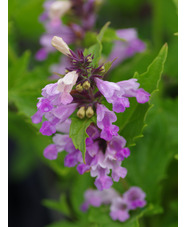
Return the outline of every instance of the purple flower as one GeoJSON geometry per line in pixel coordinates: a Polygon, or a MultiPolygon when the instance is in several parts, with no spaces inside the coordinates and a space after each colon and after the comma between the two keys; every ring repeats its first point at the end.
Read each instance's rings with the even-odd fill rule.
{"type": "Polygon", "coordinates": [[[83,212],[87,211],[90,205],[94,207],[98,207],[103,204],[110,204],[115,198],[119,197],[119,194],[112,188],[101,191],[90,189],[87,190],[84,195],[85,200],[86,201],[82,204],[81,209],[83,212]]]}
{"type": "Polygon", "coordinates": [[[55,108],[52,110],[52,114],[59,119],[60,119],[61,122],[65,121],[75,110],[77,108],[77,104],[75,103],[71,103],[73,104],[64,105],[60,105],[55,108]]]}
{"type": "Polygon", "coordinates": [[[56,146],[53,144],[51,144],[47,146],[44,151],[44,157],[50,160],[54,160],[57,159],[58,154],[56,146]]]}
{"type": "Polygon", "coordinates": [[[102,204],[109,205],[110,207],[110,215],[113,220],[118,220],[122,222],[126,221],[130,216],[129,214],[130,210],[133,210],[139,207],[141,207],[145,206],[146,202],[144,199],[145,198],[145,194],[140,188],[136,187],[132,187],[121,196],[120,195],[116,190],[112,188],[105,190],[101,191],[90,189],[87,190],[84,195],[85,200],[81,207],[82,211],[86,212],[90,205],[91,206],[98,207],[102,205],[102,204]]]}
{"type": "Polygon", "coordinates": [[[123,198],[127,203],[129,208],[129,209],[133,210],[139,207],[144,207],[146,205],[146,201],[144,200],[146,196],[146,194],[140,189],[142,188],[136,187],[131,187],[128,191],[124,193],[123,198]]]}
{"type": "Polygon", "coordinates": [[[66,156],[64,160],[64,165],[68,167],[73,167],[79,163],[80,161],[80,163],[83,162],[82,154],[81,151],[77,150],[74,150],[76,151],[70,153],[67,155],[66,156]]]}
{"type": "Polygon", "coordinates": [[[72,120],[68,119],[56,125],[56,131],[66,134],[68,134],[70,129],[71,121],[72,120]]]}
{"type": "Polygon", "coordinates": [[[129,215],[129,210],[127,204],[124,199],[123,199],[119,197],[112,201],[112,203],[110,209],[110,215],[113,220],[118,220],[122,222],[126,221],[130,216],[129,215]]]}
{"type": "Polygon", "coordinates": [[[37,104],[38,111],[39,110],[42,112],[48,112],[52,110],[53,109],[53,105],[51,104],[50,100],[44,98],[40,98],[38,103],[37,104]]]}
{"type": "Polygon", "coordinates": [[[110,188],[112,184],[112,180],[117,181],[119,181],[120,177],[123,178],[126,176],[127,172],[126,168],[122,167],[121,166],[121,160],[129,156],[129,149],[127,148],[125,153],[125,146],[126,142],[124,138],[120,136],[114,136],[111,141],[106,141],[98,137],[99,134],[97,134],[96,130],[92,129],[96,126],[90,126],[89,135],[93,134],[94,138],[94,139],[90,137],[86,139],[86,147],[85,160],[86,164],[82,163],[77,166],[77,169],[80,174],[84,174],[85,172],[90,170],[90,173],[92,177],[97,177],[95,181],[95,183],[96,187],[100,190],[102,190],[110,188]],[[117,156],[119,152],[120,153],[123,152],[122,155],[117,156]],[[112,171],[111,176],[112,177],[108,176],[110,172],[111,171],[112,171]]]}
{"type": "Polygon", "coordinates": [[[128,153],[127,152],[125,153],[124,150],[129,148],[124,148],[126,144],[126,140],[121,136],[117,135],[119,136],[114,136],[110,142],[108,144],[106,152],[107,158],[111,159],[112,160],[116,160],[116,159],[120,161],[123,161],[125,157],[126,158],[128,157],[128,153]],[[127,153],[127,156],[126,154],[127,153]]]}
{"type": "Polygon", "coordinates": [[[75,151],[76,150],[73,144],[71,139],[68,134],[64,134],[64,135],[56,133],[53,137],[53,141],[59,153],[60,152],[64,150],[68,152],[69,153],[71,153],[75,151]]]}
{"type": "Polygon", "coordinates": [[[84,195],[85,201],[81,206],[81,210],[84,212],[87,211],[90,205],[95,207],[99,207],[101,205],[102,201],[102,200],[100,196],[100,192],[96,190],[95,190],[90,189],[86,191],[84,195]]]}
{"type": "Polygon", "coordinates": [[[145,103],[149,101],[150,94],[143,89],[141,88],[137,90],[136,97],[138,103],[145,103]]]}
{"type": "Polygon", "coordinates": [[[115,41],[114,46],[111,53],[110,52],[109,60],[112,61],[116,58],[117,58],[113,63],[113,67],[114,67],[124,60],[130,57],[139,52],[143,52],[144,51],[146,47],[144,43],[137,37],[137,33],[135,29],[131,28],[127,29],[125,29],[117,30],[117,36],[122,39],[126,40],[126,42],[122,41],[115,41]]]}
{"type": "Polygon", "coordinates": [[[56,132],[56,129],[54,125],[53,125],[48,121],[44,121],[41,128],[40,127],[40,132],[44,135],[50,136],[51,135],[56,132]]]}
{"type": "Polygon", "coordinates": [[[107,176],[108,170],[104,168],[98,167],[98,169],[97,170],[99,175],[98,176],[96,179],[94,184],[95,184],[98,189],[99,190],[101,191],[105,189],[109,189],[112,186],[113,182],[111,177],[107,176]]]}
{"type": "Polygon", "coordinates": [[[38,50],[35,56],[36,60],[41,61],[45,60],[47,58],[48,54],[48,53],[45,48],[42,48],[38,50]]]}
{"type": "Polygon", "coordinates": [[[44,113],[42,111],[38,110],[31,118],[33,123],[36,124],[40,123],[41,122],[42,122],[43,115],[44,113]]]}
{"type": "Polygon", "coordinates": [[[100,137],[108,141],[112,139],[112,137],[118,134],[119,128],[118,126],[113,125],[111,124],[117,120],[117,118],[113,111],[108,110],[105,106],[101,104],[97,104],[97,126],[102,130],[101,133],[100,137]]]}
{"type": "Polygon", "coordinates": [[[149,100],[150,94],[143,89],[139,87],[139,83],[137,83],[137,79],[131,79],[123,81],[116,83],[100,80],[102,79],[96,78],[95,77],[95,81],[98,88],[100,92],[101,92],[108,102],[113,104],[113,111],[117,112],[117,113],[126,111],[125,110],[125,108],[129,107],[130,105],[128,98],[129,97],[136,97],[137,101],[137,102],[142,103],[148,102],[149,100]]]}

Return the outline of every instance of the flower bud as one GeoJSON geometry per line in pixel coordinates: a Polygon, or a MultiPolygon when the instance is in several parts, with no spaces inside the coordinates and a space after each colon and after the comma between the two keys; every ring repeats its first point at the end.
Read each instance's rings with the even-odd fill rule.
{"type": "Polygon", "coordinates": [[[89,106],[86,111],[86,116],[87,118],[91,118],[94,114],[94,111],[92,107],[90,106],[89,106]]]}
{"type": "Polygon", "coordinates": [[[88,55],[87,60],[90,64],[92,62],[92,58],[93,57],[89,56],[88,55]]]}
{"type": "Polygon", "coordinates": [[[76,90],[79,92],[82,92],[83,90],[83,88],[81,84],[79,84],[76,86],[76,90]]]}
{"type": "Polygon", "coordinates": [[[56,48],[56,49],[62,53],[67,56],[70,55],[71,55],[70,50],[68,46],[64,41],[63,39],[57,36],[54,36],[52,39],[52,43],[51,41],[52,46],[56,48]]]}
{"type": "Polygon", "coordinates": [[[90,83],[87,81],[85,81],[82,86],[83,86],[84,89],[87,90],[90,88],[90,83]]]}
{"type": "Polygon", "coordinates": [[[90,74],[92,70],[93,69],[89,68],[87,69],[87,73],[89,73],[90,74]]]}
{"type": "Polygon", "coordinates": [[[100,68],[100,72],[103,73],[105,72],[105,67],[103,66],[100,68]]]}
{"type": "Polygon", "coordinates": [[[82,107],[78,110],[77,115],[80,119],[83,119],[85,116],[85,107],[84,106],[82,107]]]}

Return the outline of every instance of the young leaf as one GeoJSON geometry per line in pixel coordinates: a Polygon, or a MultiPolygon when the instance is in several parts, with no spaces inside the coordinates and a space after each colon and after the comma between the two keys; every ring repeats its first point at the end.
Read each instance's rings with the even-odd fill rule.
{"type": "Polygon", "coordinates": [[[126,40],[118,37],[116,31],[115,30],[111,28],[107,28],[103,36],[103,42],[113,42],[114,40],[118,41],[116,40],[126,42],[126,40]]]}
{"type": "Polygon", "coordinates": [[[78,119],[80,118],[74,117],[72,118],[69,135],[72,140],[75,147],[77,149],[81,151],[83,155],[83,157],[85,156],[86,148],[86,146],[85,141],[88,136],[86,132],[86,130],[91,123],[96,121],[95,118],[95,116],[91,117],[93,118],[78,119]]]}
{"type": "Polygon", "coordinates": [[[100,42],[97,42],[97,43],[93,45],[89,48],[84,50],[84,54],[85,56],[90,54],[94,56],[93,60],[92,61],[93,66],[97,67],[100,59],[101,57],[102,50],[102,46],[100,42]]]}
{"type": "Polygon", "coordinates": [[[93,66],[97,67],[100,59],[101,58],[102,50],[102,41],[104,34],[108,27],[110,23],[111,22],[107,22],[103,27],[98,35],[97,34],[96,40],[97,40],[96,44],[93,45],[89,48],[84,50],[84,55],[92,54],[94,57],[92,61],[93,66]]]}
{"type": "MultiPolygon", "coordinates": [[[[141,104],[137,103],[135,99],[131,99],[130,104],[130,108],[127,109],[124,113],[125,114],[118,115],[118,120],[117,122],[120,126],[120,133],[124,136],[127,141],[128,146],[136,145],[135,144],[135,139],[139,137],[142,137],[142,132],[145,125],[144,120],[145,122],[146,115],[150,107],[150,103],[141,104]]],[[[138,79],[139,84],[140,82],[140,87],[141,87],[152,95],[155,91],[157,91],[162,72],[163,72],[164,66],[166,60],[168,48],[167,44],[165,44],[160,51],[158,55],[154,60],[149,66],[146,72],[140,75],[137,73],[134,74],[134,78],[138,79]]]]}
{"type": "Polygon", "coordinates": [[[103,37],[105,33],[108,28],[108,27],[110,24],[110,22],[107,22],[102,28],[100,31],[100,32],[97,37],[97,40],[100,42],[102,42],[103,37]]]}

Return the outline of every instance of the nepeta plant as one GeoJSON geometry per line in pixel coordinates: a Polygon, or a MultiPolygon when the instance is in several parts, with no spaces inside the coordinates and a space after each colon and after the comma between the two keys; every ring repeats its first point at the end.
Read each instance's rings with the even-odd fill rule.
{"type": "Polygon", "coordinates": [[[58,154],[63,151],[67,153],[64,159],[64,165],[67,167],[75,167],[80,175],[89,172],[91,177],[95,179],[94,184],[98,190],[89,189],[85,193],[85,201],[82,206],[82,210],[86,211],[90,205],[97,207],[103,204],[110,205],[110,215],[113,220],[126,221],[129,217],[129,211],[144,207],[146,203],[145,199],[146,195],[139,187],[132,187],[121,196],[112,188],[113,182],[118,182],[121,178],[125,178],[127,174],[127,170],[125,167],[125,160],[130,154],[129,146],[133,144],[136,137],[140,136],[144,125],[144,118],[150,106],[149,101],[152,92],[156,90],[163,68],[167,53],[167,45],[163,47],[158,56],[152,63],[144,74],[140,75],[136,72],[133,78],[127,80],[123,80],[115,83],[107,80],[108,71],[136,53],[145,51],[146,45],[137,37],[137,33],[135,29],[122,29],[115,31],[112,29],[108,28],[109,22],[104,26],[98,34],[94,32],[94,44],[83,50],[83,41],[81,44],[76,41],[86,37],[86,33],[93,28],[95,21],[95,5],[96,1],[72,1],[48,1],[45,5],[45,11],[41,18],[47,29],[47,33],[41,38],[46,41],[43,48],[37,54],[38,60],[44,60],[49,52],[57,50],[63,54],[61,64],[52,66],[52,70],[56,72],[58,80],[54,83],[47,84],[42,90],[41,97],[38,98],[37,111],[32,117],[32,122],[35,124],[41,123],[40,133],[47,136],[52,136],[53,143],[48,145],[44,150],[44,157],[50,160],[54,160],[58,158],[58,154]],[[72,24],[64,25],[60,18],[69,10],[73,11],[76,18],[79,18],[79,24],[72,24]],[[113,43],[112,49],[107,56],[102,53],[103,48],[102,43],[104,41],[113,43]],[[123,113],[123,117],[124,127],[117,124],[118,113],[123,113]],[[76,44],[73,51],[67,46],[71,43],[76,44]],[[123,136],[119,133],[124,131],[123,136]],[[79,45],[82,49],[77,49],[79,45]]]}
{"type": "MultiPolygon", "coordinates": [[[[124,178],[127,173],[127,169],[121,166],[123,160],[130,155],[130,151],[126,144],[126,140],[118,134],[119,127],[113,124],[117,119],[115,112],[119,113],[130,107],[129,97],[135,97],[137,102],[142,104],[148,102],[150,94],[142,88],[139,88],[140,84],[134,79],[127,80],[116,83],[102,80],[106,72],[104,65],[96,67],[92,64],[95,56],[91,54],[84,56],[83,52],[79,50],[77,54],[70,50],[67,44],[60,38],[55,36],[52,40],[52,45],[58,50],[69,58],[70,64],[66,70],[69,72],[55,83],[46,85],[42,90],[42,95],[37,105],[38,110],[32,117],[33,123],[39,123],[45,118],[39,131],[44,135],[50,136],[54,134],[53,139],[54,143],[49,145],[44,151],[44,156],[49,159],[56,159],[59,152],[64,150],[68,153],[64,160],[65,166],[72,167],[77,165],[77,169],[80,174],[90,171],[91,177],[96,177],[95,182],[97,189],[101,191],[105,189],[109,189],[112,185],[114,181],[118,182],[120,178],[124,178]],[[77,119],[83,125],[86,121],[86,132],[88,136],[85,142],[85,153],[82,155],[83,150],[77,148],[73,142],[74,138],[72,133],[68,134],[71,122],[71,117],[76,110],[77,119]],[[102,103],[104,98],[113,105],[111,111],[102,103]]],[[[126,219],[118,218],[123,221],[126,219]]],[[[83,140],[78,143],[84,143],[83,140]]]]}

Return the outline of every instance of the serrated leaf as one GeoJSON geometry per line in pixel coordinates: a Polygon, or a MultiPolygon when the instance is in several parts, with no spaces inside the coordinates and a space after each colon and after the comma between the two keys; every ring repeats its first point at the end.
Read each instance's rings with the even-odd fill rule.
{"type": "MultiPolygon", "coordinates": [[[[135,141],[137,137],[142,137],[142,133],[143,129],[145,126],[145,121],[146,115],[150,107],[150,103],[141,104],[137,103],[137,101],[133,98],[130,103],[130,108],[129,108],[122,114],[118,115],[118,120],[117,122],[119,126],[120,124],[120,133],[124,136],[127,141],[128,146],[130,146],[135,145],[135,141]]],[[[165,44],[160,51],[158,55],[154,60],[148,67],[146,72],[140,75],[137,73],[134,74],[134,78],[138,79],[139,84],[140,82],[140,87],[141,87],[152,95],[153,92],[157,91],[158,86],[161,78],[161,75],[163,71],[168,49],[167,44],[165,44]]]]}
{"type": "Polygon", "coordinates": [[[86,132],[86,130],[91,123],[96,122],[95,116],[91,117],[93,118],[78,119],[80,118],[76,117],[71,118],[72,121],[71,122],[69,136],[71,138],[76,149],[80,150],[82,153],[83,157],[85,157],[86,147],[85,141],[88,136],[86,132]]]}
{"type": "Polygon", "coordinates": [[[163,72],[164,66],[167,56],[168,49],[168,45],[166,43],[161,49],[158,55],[154,60],[148,67],[146,72],[139,75],[140,74],[136,74],[135,73],[134,78],[138,79],[139,84],[140,82],[140,87],[141,87],[148,92],[151,93],[157,89],[160,81],[162,72],[163,72]]]}
{"type": "Polygon", "coordinates": [[[147,200],[154,203],[158,203],[160,198],[159,194],[162,184],[159,183],[166,177],[167,166],[174,157],[177,152],[177,143],[178,145],[177,136],[178,131],[177,124],[177,100],[165,99],[162,100],[157,97],[154,101],[156,105],[149,111],[147,118],[147,122],[149,126],[145,128],[144,133],[144,138],[138,141],[138,146],[135,148],[131,148],[131,156],[124,161],[124,166],[127,168],[128,172],[126,180],[130,185],[137,185],[142,188],[145,192],[147,196],[147,200]]]}

